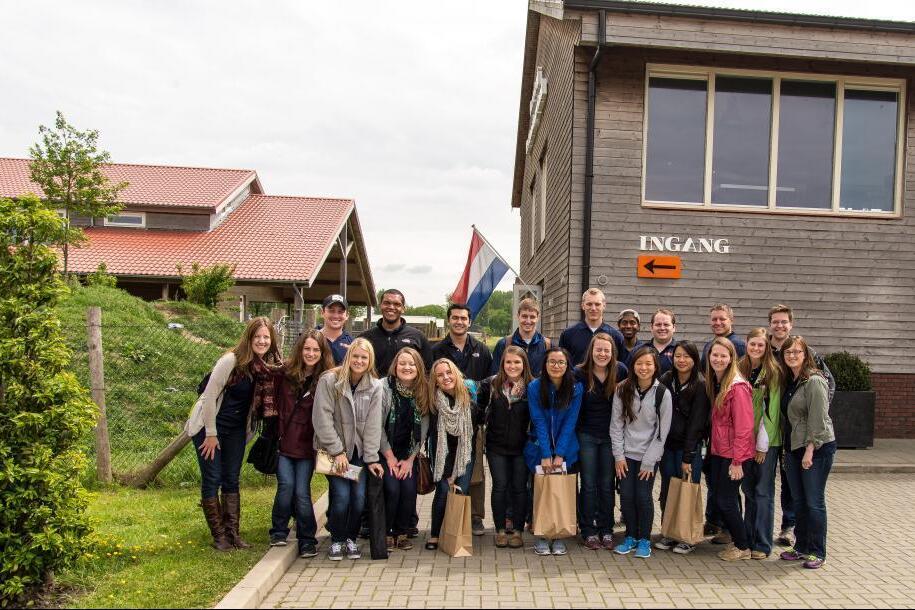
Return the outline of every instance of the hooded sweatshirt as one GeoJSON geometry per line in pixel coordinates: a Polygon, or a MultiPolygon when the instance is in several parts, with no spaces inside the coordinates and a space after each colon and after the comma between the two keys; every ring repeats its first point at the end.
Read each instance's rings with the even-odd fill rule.
{"type": "Polygon", "coordinates": [[[610,427],[610,434],[613,454],[616,461],[621,461],[626,458],[641,462],[640,470],[644,472],[653,472],[656,465],[662,456],[671,421],[672,411],[671,391],[664,389],[656,379],[643,398],[636,390],[633,396],[635,419],[630,422],[625,420],[623,404],[618,392],[614,394],[610,427]],[[657,391],[665,391],[660,407],[660,422],[655,409],[655,396],[657,391]]]}

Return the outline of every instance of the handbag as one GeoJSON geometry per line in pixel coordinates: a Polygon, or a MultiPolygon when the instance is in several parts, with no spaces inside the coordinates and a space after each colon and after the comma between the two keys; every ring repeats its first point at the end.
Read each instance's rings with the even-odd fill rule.
{"type": "Polygon", "coordinates": [[[316,451],[315,464],[315,472],[321,474],[328,476],[339,476],[333,466],[333,461],[326,450],[321,449],[316,451]]]}
{"type": "Polygon", "coordinates": [[[426,495],[434,491],[436,486],[433,480],[433,475],[429,458],[420,452],[417,457],[417,495],[426,495]]]}
{"type": "Polygon", "coordinates": [[[253,444],[248,454],[247,461],[258,471],[266,475],[275,475],[277,471],[279,446],[279,439],[276,437],[266,437],[260,434],[253,444]]]}

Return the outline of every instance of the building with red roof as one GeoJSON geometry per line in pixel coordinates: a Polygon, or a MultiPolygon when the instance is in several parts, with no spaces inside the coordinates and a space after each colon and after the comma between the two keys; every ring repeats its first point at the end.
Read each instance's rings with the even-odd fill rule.
{"type": "MultiPolygon", "coordinates": [[[[374,305],[375,291],[354,200],[346,199],[265,195],[255,170],[119,164],[110,164],[103,169],[111,182],[128,182],[118,199],[125,207],[117,216],[96,219],[71,217],[73,225],[84,227],[88,243],[69,252],[69,270],[82,275],[95,271],[102,262],[118,280],[118,285],[133,294],[150,299],[176,297],[181,281],[180,268],[187,272],[195,262],[205,267],[222,262],[234,265],[236,285],[229,293],[244,309],[251,301],[289,304],[294,318],[300,321],[305,303],[320,303],[328,294],[341,293],[354,305],[374,305]]],[[[16,197],[31,192],[41,196],[41,188],[29,179],[28,159],[0,158],[0,197],[16,197]]]]}

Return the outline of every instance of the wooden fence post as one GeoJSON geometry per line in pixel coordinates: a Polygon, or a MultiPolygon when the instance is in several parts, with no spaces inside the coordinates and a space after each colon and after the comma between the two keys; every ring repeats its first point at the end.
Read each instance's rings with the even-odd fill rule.
{"type": "Polygon", "coordinates": [[[112,477],[110,445],[105,402],[105,388],[103,358],[103,350],[101,328],[101,307],[94,306],[88,308],[87,315],[88,341],[91,395],[99,410],[98,419],[95,429],[95,437],[97,476],[100,482],[108,484],[112,482],[112,477]]]}

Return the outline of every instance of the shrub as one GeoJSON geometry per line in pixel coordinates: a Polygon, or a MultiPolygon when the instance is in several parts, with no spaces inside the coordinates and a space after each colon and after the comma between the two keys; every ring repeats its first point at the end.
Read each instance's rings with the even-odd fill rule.
{"type": "Polygon", "coordinates": [[[116,277],[108,273],[106,264],[104,262],[100,262],[95,272],[91,273],[86,276],[86,285],[91,286],[116,287],[117,283],[116,277]]]}
{"type": "Polygon", "coordinates": [[[870,376],[871,372],[868,364],[857,356],[846,351],[842,351],[827,355],[824,359],[836,382],[836,389],[840,391],[870,391],[872,388],[870,376]]]}
{"type": "MultiPolygon", "coordinates": [[[[235,284],[233,276],[235,267],[227,264],[216,264],[208,268],[204,268],[193,262],[191,273],[182,278],[182,288],[189,301],[200,304],[212,310],[216,308],[220,295],[231,288],[235,284]]],[[[182,273],[182,269],[179,264],[177,272],[182,273]]]]}
{"type": "Polygon", "coordinates": [[[65,243],[76,233],[61,223],[56,213],[31,195],[15,201],[0,198],[0,396],[0,518],[0,607],[20,604],[54,573],[73,565],[85,550],[84,540],[90,529],[85,512],[87,498],[80,484],[80,474],[87,461],[78,444],[94,423],[95,407],[73,374],[65,370],[72,357],[64,342],[54,307],[66,287],[57,274],[58,258],[49,244],[65,243]]]}

